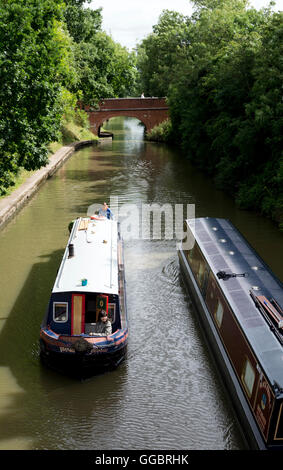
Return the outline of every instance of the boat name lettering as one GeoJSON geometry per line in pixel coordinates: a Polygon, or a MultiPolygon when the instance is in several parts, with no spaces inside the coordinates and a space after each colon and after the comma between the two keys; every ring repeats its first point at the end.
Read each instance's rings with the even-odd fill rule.
{"type": "Polygon", "coordinates": [[[66,347],[60,347],[60,352],[69,352],[73,353],[75,352],[74,349],[73,349],[66,347]]]}

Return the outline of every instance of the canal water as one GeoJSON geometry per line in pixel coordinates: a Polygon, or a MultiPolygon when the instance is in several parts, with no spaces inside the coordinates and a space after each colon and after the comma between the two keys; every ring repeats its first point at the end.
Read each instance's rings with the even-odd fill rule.
{"type": "Polygon", "coordinates": [[[195,204],[196,216],[213,216],[229,218],[246,237],[281,280],[283,279],[282,236],[271,222],[255,214],[237,210],[232,200],[214,187],[211,181],[191,166],[178,150],[160,144],[143,141],[143,129],[135,119],[112,119],[106,126],[114,132],[114,139],[105,139],[96,146],[76,152],[0,233],[0,270],[1,282],[0,305],[0,449],[241,449],[245,446],[229,399],[209,352],[188,296],[181,281],[176,249],[176,240],[163,237],[159,239],[126,236],[125,247],[125,262],[127,285],[127,300],[130,330],[127,360],[115,371],[80,382],[46,369],[40,364],[38,342],[40,325],[68,237],[68,222],[79,215],[86,215],[89,206],[117,196],[120,204],[131,204],[138,207],[142,204],[195,204]]]}

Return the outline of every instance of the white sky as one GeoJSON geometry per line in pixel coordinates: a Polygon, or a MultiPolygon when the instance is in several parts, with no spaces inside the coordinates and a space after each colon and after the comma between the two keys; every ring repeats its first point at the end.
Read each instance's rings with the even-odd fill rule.
{"type": "MultiPolygon", "coordinates": [[[[126,47],[130,50],[135,47],[137,43],[147,36],[152,30],[152,26],[157,23],[162,10],[167,9],[176,11],[186,15],[191,15],[192,11],[190,0],[100,0],[92,0],[90,7],[96,9],[102,6],[103,28],[117,42],[126,47]]],[[[269,0],[250,0],[251,5],[259,9],[269,4],[269,0]]],[[[283,0],[276,0],[276,10],[283,10],[283,0]]]]}

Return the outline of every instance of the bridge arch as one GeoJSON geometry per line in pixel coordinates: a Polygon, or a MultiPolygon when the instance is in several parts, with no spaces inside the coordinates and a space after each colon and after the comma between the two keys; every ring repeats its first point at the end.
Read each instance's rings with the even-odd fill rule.
{"type": "MultiPolygon", "coordinates": [[[[133,113],[114,114],[108,113],[110,114],[100,120],[97,120],[95,125],[97,126],[97,133],[99,133],[99,130],[102,125],[106,120],[120,116],[122,117],[126,117],[135,118],[139,120],[145,127],[145,130],[148,130],[148,123],[142,120],[140,116],[138,116],[133,113]]],[[[93,129],[91,126],[91,130],[93,133],[93,129]]]]}
{"type": "Polygon", "coordinates": [[[110,99],[104,99],[99,101],[99,109],[94,109],[89,106],[84,107],[85,111],[88,113],[90,125],[90,130],[96,135],[98,135],[99,129],[103,122],[114,117],[123,116],[136,118],[143,123],[147,131],[150,131],[154,126],[159,124],[168,118],[169,115],[167,103],[165,98],[112,98],[110,99]]]}

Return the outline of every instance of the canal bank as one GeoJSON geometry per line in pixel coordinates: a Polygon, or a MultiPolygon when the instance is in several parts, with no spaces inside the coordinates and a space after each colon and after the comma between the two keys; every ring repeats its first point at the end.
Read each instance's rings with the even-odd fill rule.
{"type": "Polygon", "coordinates": [[[51,156],[47,165],[37,171],[24,182],[14,191],[9,195],[1,200],[0,201],[0,229],[11,219],[36,192],[44,181],[51,177],[66,160],[76,151],[86,146],[97,144],[98,140],[86,140],[73,143],[62,147],[51,156]]]}

